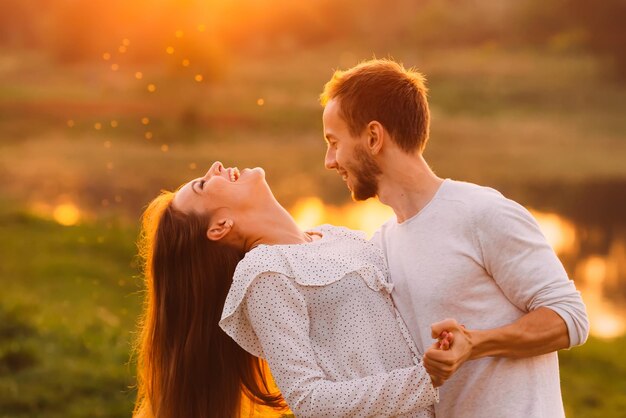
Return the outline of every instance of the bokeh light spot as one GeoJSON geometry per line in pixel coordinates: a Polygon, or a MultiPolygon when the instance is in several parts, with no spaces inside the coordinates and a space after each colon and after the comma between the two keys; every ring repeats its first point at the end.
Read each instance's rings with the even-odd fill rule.
{"type": "Polygon", "coordinates": [[[197,30],[200,32],[204,32],[206,30],[206,26],[204,24],[200,24],[197,26],[197,30]]]}
{"type": "Polygon", "coordinates": [[[53,212],[53,219],[58,223],[65,226],[69,226],[77,224],[80,219],[80,211],[74,204],[70,203],[66,203],[57,206],[53,212]]]}
{"type": "Polygon", "coordinates": [[[265,103],[264,99],[263,98],[259,98],[257,101],[257,105],[259,106],[263,106],[265,103]]]}
{"type": "Polygon", "coordinates": [[[130,44],[130,40],[126,38],[122,40],[122,45],[128,47],[130,44]]]}
{"type": "Polygon", "coordinates": [[[155,84],[151,84],[153,83],[149,84],[148,83],[147,90],[152,93],[156,91],[156,87],[155,84]]]}
{"type": "Polygon", "coordinates": [[[174,54],[174,48],[172,46],[168,46],[166,49],[166,53],[170,55],[174,54]]]}
{"type": "Polygon", "coordinates": [[[144,136],[145,136],[145,139],[149,140],[153,138],[153,133],[149,131],[147,132],[146,132],[144,136]]]}
{"type": "Polygon", "coordinates": [[[103,144],[104,148],[108,148],[107,149],[111,148],[112,145],[111,141],[105,141],[103,144]]]}
{"type": "Polygon", "coordinates": [[[107,170],[113,170],[114,166],[115,165],[111,162],[108,162],[106,165],[107,170]]]}
{"type": "Polygon", "coordinates": [[[169,146],[167,144],[163,144],[162,146],[161,144],[161,151],[164,152],[168,152],[169,150],[169,146]]]}
{"type": "Polygon", "coordinates": [[[190,64],[190,60],[188,59],[183,59],[181,63],[183,67],[188,67],[190,64]]]}
{"type": "Polygon", "coordinates": [[[143,77],[143,73],[139,71],[138,70],[135,74],[135,78],[138,80],[141,80],[143,77]]]}
{"type": "Polygon", "coordinates": [[[75,121],[71,119],[67,121],[67,125],[70,129],[71,128],[75,126],[75,121]]]}
{"type": "Polygon", "coordinates": [[[111,65],[111,70],[114,71],[118,71],[119,69],[119,64],[115,63],[111,65]]]}
{"type": "Polygon", "coordinates": [[[576,241],[576,235],[575,226],[570,222],[554,213],[545,213],[533,210],[530,211],[536,219],[544,236],[557,254],[562,254],[574,249],[576,241]]]}
{"type": "Polygon", "coordinates": [[[100,122],[96,122],[94,125],[94,129],[99,130],[103,129],[102,128],[102,124],[100,122]]]}
{"type": "Polygon", "coordinates": [[[141,119],[141,123],[144,125],[148,125],[150,123],[150,119],[148,117],[144,117],[141,119]]]}
{"type": "Polygon", "coordinates": [[[106,61],[110,60],[111,56],[111,54],[107,52],[105,52],[104,54],[103,52],[102,58],[106,61]]]}
{"type": "Polygon", "coordinates": [[[197,169],[197,164],[193,162],[189,164],[189,168],[190,170],[194,170],[197,169]]]}
{"type": "Polygon", "coordinates": [[[116,120],[111,120],[110,125],[113,129],[114,128],[118,127],[118,121],[116,120]]]}
{"type": "Polygon", "coordinates": [[[122,54],[127,52],[127,47],[123,45],[118,48],[119,53],[121,53],[122,54]]]}
{"type": "Polygon", "coordinates": [[[196,82],[201,82],[203,80],[203,76],[200,74],[196,74],[194,78],[196,82]]]}
{"type": "Polygon", "coordinates": [[[180,39],[181,38],[185,35],[184,34],[182,30],[177,30],[175,33],[175,37],[180,39]]]}

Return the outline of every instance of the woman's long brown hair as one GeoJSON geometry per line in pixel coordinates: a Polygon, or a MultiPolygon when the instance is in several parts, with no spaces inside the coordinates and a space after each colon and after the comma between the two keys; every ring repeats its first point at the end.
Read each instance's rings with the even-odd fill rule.
{"type": "Polygon", "coordinates": [[[206,236],[208,217],[183,213],[172,207],[173,193],[164,192],[149,205],[142,218],[142,231],[139,242],[139,252],[144,262],[146,297],[140,336],[137,344],[138,380],[138,391],[134,417],[177,418],[227,418],[239,416],[242,394],[253,402],[279,409],[285,408],[285,404],[280,393],[270,393],[264,362],[238,346],[218,325],[235,269],[243,254],[234,248],[209,240],[206,236]]]}

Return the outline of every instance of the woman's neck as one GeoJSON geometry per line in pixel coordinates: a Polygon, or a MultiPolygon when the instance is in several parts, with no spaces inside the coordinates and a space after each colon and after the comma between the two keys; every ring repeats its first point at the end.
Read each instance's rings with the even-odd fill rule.
{"type": "Polygon", "coordinates": [[[277,201],[260,209],[257,208],[246,221],[245,229],[247,232],[244,241],[244,249],[246,252],[259,245],[264,244],[270,245],[307,243],[311,241],[311,237],[300,228],[288,211],[287,211],[277,201]]]}

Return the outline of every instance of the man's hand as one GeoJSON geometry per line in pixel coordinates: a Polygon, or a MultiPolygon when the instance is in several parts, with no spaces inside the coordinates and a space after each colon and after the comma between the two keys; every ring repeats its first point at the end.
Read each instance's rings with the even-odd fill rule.
{"type": "Polygon", "coordinates": [[[471,334],[461,325],[455,319],[448,319],[431,325],[432,337],[439,339],[426,352],[424,356],[424,366],[434,382],[442,384],[454,374],[462,364],[470,358],[472,350],[471,334]]]}

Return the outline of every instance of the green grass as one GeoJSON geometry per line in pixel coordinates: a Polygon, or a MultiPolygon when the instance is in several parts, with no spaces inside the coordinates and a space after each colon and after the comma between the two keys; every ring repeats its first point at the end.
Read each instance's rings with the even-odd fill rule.
{"type": "Polygon", "coordinates": [[[64,227],[23,212],[3,209],[0,215],[0,234],[3,238],[0,244],[0,287],[0,417],[73,417],[92,416],[115,417],[129,416],[134,396],[132,389],[134,372],[129,363],[130,342],[141,303],[135,268],[131,266],[134,252],[135,229],[109,223],[64,227]]]}
{"type": "MultiPolygon", "coordinates": [[[[140,284],[134,264],[136,228],[132,225],[118,224],[111,219],[66,228],[50,221],[38,218],[5,202],[0,214],[0,283],[0,417],[82,417],[86,416],[125,417],[130,415],[133,403],[134,368],[129,356],[136,321],[141,305],[140,284]]],[[[568,417],[619,417],[626,406],[626,358],[622,355],[626,337],[610,341],[591,338],[584,346],[560,353],[562,391],[568,417]]]]}
{"type": "Polygon", "coordinates": [[[602,340],[591,338],[584,346],[561,352],[559,356],[560,361],[562,389],[567,416],[584,418],[617,417],[623,416],[626,406],[626,359],[624,355],[624,344],[626,344],[626,336],[612,340],[602,340]]]}

